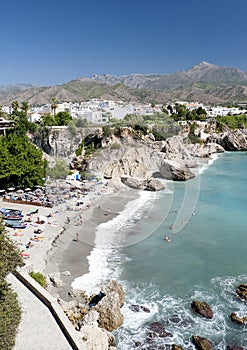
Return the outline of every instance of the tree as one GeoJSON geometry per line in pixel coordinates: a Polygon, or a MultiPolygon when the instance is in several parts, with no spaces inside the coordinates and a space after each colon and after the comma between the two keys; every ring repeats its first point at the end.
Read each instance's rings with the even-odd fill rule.
{"type": "Polygon", "coordinates": [[[57,113],[54,117],[56,124],[56,125],[63,126],[67,125],[72,119],[71,115],[67,112],[64,111],[57,113]]]}
{"type": "Polygon", "coordinates": [[[29,106],[28,102],[24,101],[21,103],[21,109],[27,116],[27,113],[29,109],[30,106],[29,106]]]}
{"type": "Polygon", "coordinates": [[[15,125],[15,127],[14,132],[20,135],[21,135],[25,136],[28,131],[32,132],[35,131],[35,124],[28,121],[26,114],[24,111],[13,110],[12,114],[10,116],[9,114],[9,119],[13,121],[15,125]]]}
{"type": "Polygon", "coordinates": [[[17,100],[14,100],[11,105],[12,109],[15,111],[17,111],[19,107],[19,104],[17,100]]]}
{"type": "Polygon", "coordinates": [[[32,187],[36,185],[43,185],[43,179],[46,173],[46,162],[42,159],[43,153],[36,146],[29,142],[28,138],[26,136],[15,133],[10,133],[8,136],[0,137],[0,178],[1,188],[5,188],[12,184],[23,188],[28,187],[32,187]]]}
{"type": "Polygon", "coordinates": [[[57,125],[55,120],[54,116],[49,113],[45,113],[47,114],[44,114],[41,118],[39,122],[40,125],[44,127],[49,126],[53,126],[57,125]]]}
{"type": "Polygon", "coordinates": [[[57,107],[58,107],[57,100],[54,96],[51,100],[51,108],[54,116],[55,116],[57,107]]]}
{"type": "Polygon", "coordinates": [[[16,269],[17,266],[23,266],[23,261],[19,254],[19,252],[17,248],[14,244],[8,237],[4,229],[2,222],[0,222],[0,257],[1,255],[0,264],[0,336],[0,348],[2,349],[9,350],[13,349],[15,342],[15,338],[20,320],[21,314],[21,310],[17,298],[16,294],[10,289],[8,284],[5,279],[8,274],[16,269]]]}

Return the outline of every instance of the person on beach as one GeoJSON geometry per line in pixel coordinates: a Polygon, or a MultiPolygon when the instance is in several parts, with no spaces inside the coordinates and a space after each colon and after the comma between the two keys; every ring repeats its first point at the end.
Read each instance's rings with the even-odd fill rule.
{"type": "Polygon", "coordinates": [[[79,233],[77,233],[76,236],[76,242],[79,242],[79,233]]]}

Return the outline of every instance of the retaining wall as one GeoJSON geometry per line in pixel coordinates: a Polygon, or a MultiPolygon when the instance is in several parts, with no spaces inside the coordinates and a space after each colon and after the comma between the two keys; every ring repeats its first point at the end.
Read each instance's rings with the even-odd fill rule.
{"type": "Polygon", "coordinates": [[[55,298],[42,287],[26,272],[21,269],[17,269],[17,270],[13,272],[13,275],[29,289],[44,305],[46,305],[54,318],[54,319],[60,328],[67,340],[73,350],[83,350],[83,345],[82,341],[71,323],[63,311],[55,298]]]}

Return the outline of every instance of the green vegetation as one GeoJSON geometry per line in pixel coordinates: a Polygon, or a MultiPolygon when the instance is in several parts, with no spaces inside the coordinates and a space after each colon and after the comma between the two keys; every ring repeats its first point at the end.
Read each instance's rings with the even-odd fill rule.
{"type": "Polygon", "coordinates": [[[52,116],[50,113],[48,113],[44,114],[41,118],[40,122],[39,123],[42,127],[53,126],[65,126],[69,124],[72,119],[71,115],[67,112],[60,112],[52,116]]]}
{"type": "Polygon", "coordinates": [[[1,188],[7,188],[9,185],[22,188],[27,187],[32,187],[36,185],[43,185],[45,174],[46,162],[42,158],[42,151],[40,150],[30,142],[26,136],[16,133],[10,133],[9,135],[0,137],[0,176],[1,188]]]}
{"type": "Polygon", "coordinates": [[[48,167],[47,170],[46,175],[54,179],[65,179],[66,177],[69,173],[69,168],[66,164],[62,159],[56,159],[56,163],[54,167],[48,167]]]}
{"type": "Polygon", "coordinates": [[[1,258],[0,263],[0,348],[5,350],[9,350],[13,349],[15,342],[15,337],[17,332],[17,328],[19,324],[21,316],[21,311],[20,307],[18,303],[17,296],[11,289],[9,285],[5,280],[6,276],[11,272],[18,266],[24,265],[22,259],[19,255],[18,249],[11,240],[7,236],[2,223],[0,223],[0,254],[1,258]]]}
{"type": "Polygon", "coordinates": [[[190,126],[190,130],[188,138],[190,142],[194,144],[196,143],[200,143],[201,141],[201,139],[195,134],[195,130],[197,126],[196,123],[192,123],[190,126]]]}
{"type": "Polygon", "coordinates": [[[217,123],[217,130],[218,132],[222,132],[225,126],[233,130],[236,129],[241,128],[243,125],[246,129],[247,125],[247,116],[245,115],[236,115],[232,116],[221,116],[223,117],[218,116],[216,119],[217,123]]]}
{"type": "Polygon", "coordinates": [[[191,120],[195,120],[202,121],[206,120],[206,111],[201,107],[196,108],[198,109],[192,109],[194,110],[190,111],[186,108],[186,106],[176,103],[175,106],[175,110],[171,116],[175,121],[191,120]]]}
{"type": "Polygon", "coordinates": [[[45,277],[42,273],[38,272],[31,271],[29,274],[32,278],[44,288],[46,288],[47,284],[46,278],[45,277]]]}

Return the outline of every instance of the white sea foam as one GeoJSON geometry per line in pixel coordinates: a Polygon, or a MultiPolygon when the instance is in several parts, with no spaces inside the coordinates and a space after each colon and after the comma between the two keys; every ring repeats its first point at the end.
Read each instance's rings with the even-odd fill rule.
{"type": "MultiPolygon", "coordinates": [[[[243,280],[243,275],[237,278],[232,277],[220,277],[212,280],[212,284],[206,290],[199,287],[193,294],[180,297],[175,297],[171,295],[162,295],[157,286],[153,285],[137,285],[124,281],[121,282],[125,290],[129,290],[126,296],[125,304],[122,310],[124,315],[124,325],[116,331],[117,344],[118,350],[128,350],[134,348],[133,344],[135,340],[145,344],[146,334],[146,326],[151,323],[157,321],[163,323],[165,329],[174,336],[166,338],[166,344],[179,344],[187,349],[192,349],[191,334],[203,334],[203,336],[215,343],[215,349],[220,350],[225,349],[230,340],[243,345],[246,340],[246,333],[244,334],[242,329],[232,331],[232,324],[229,320],[230,310],[233,305],[227,306],[227,300],[222,299],[220,293],[224,287],[228,288],[243,280]],[[213,319],[206,319],[195,314],[191,309],[191,301],[195,299],[208,302],[212,308],[214,313],[213,319]],[[130,307],[132,304],[142,305],[150,309],[150,313],[142,312],[133,312],[130,307]]],[[[242,306],[238,312],[239,316],[244,315],[242,312],[242,306]]]]}
{"type": "Polygon", "coordinates": [[[208,163],[205,163],[200,166],[199,165],[198,173],[201,174],[210,166],[219,158],[220,154],[219,153],[215,153],[211,155],[207,162],[208,163]]]}
{"type": "Polygon", "coordinates": [[[127,234],[134,226],[152,207],[154,201],[157,197],[156,193],[141,191],[140,190],[138,198],[127,203],[123,211],[119,213],[116,217],[109,221],[101,224],[97,228],[95,238],[94,247],[88,257],[89,268],[89,272],[80,277],[76,278],[72,283],[72,288],[85,290],[89,293],[95,293],[102,283],[111,278],[117,278],[120,272],[121,258],[119,260],[120,253],[120,249],[128,243],[126,242],[127,234]]]}

